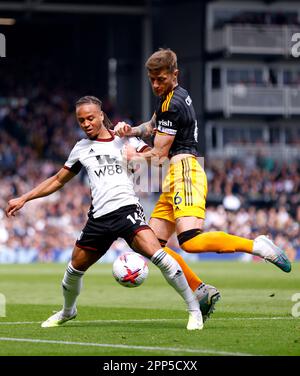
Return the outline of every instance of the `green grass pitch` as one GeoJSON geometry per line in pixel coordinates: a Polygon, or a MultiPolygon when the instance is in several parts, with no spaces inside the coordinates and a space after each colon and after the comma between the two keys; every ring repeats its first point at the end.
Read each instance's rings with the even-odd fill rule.
{"type": "MultiPolygon", "coordinates": [[[[158,270],[150,264],[149,279],[142,286],[132,289],[125,288],[117,284],[111,276],[111,264],[96,264],[85,275],[83,289],[78,301],[78,317],[61,327],[44,329],[39,326],[53,311],[61,309],[62,297],[60,284],[66,265],[59,264],[0,265],[0,289],[1,297],[6,299],[6,317],[0,317],[0,355],[97,355],[104,356],[125,355],[151,356],[252,355],[300,355],[300,317],[296,318],[292,316],[292,306],[298,303],[292,301],[293,294],[300,293],[300,263],[294,263],[292,272],[288,274],[282,272],[274,266],[263,262],[257,263],[213,262],[190,263],[194,270],[208,283],[215,285],[220,289],[222,296],[215,312],[202,331],[190,332],[186,331],[187,315],[185,304],[181,299],[165,281],[158,270]]],[[[300,314],[299,303],[293,310],[300,314]]]]}

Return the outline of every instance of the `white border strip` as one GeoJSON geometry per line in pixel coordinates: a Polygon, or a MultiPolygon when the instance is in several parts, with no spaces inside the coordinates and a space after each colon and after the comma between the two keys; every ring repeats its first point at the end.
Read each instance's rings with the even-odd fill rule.
{"type": "Polygon", "coordinates": [[[206,354],[212,354],[228,356],[256,356],[255,354],[251,354],[236,352],[230,352],[214,350],[206,349],[197,349],[165,347],[143,346],[116,344],[95,343],[81,342],[65,341],[51,340],[47,340],[24,338],[16,338],[0,337],[0,341],[22,342],[37,343],[55,344],[66,345],[73,345],[93,347],[108,348],[130,349],[152,351],[156,351],[179,352],[183,353],[206,354]]]}

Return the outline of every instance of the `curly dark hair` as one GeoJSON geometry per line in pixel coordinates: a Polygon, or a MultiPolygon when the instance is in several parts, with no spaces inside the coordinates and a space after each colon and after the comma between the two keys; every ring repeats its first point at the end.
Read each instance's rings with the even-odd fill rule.
{"type": "Polygon", "coordinates": [[[104,125],[107,129],[111,129],[113,128],[113,124],[112,123],[104,111],[102,111],[102,101],[98,98],[94,96],[85,96],[83,97],[82,97],[76,101],[75,106],[76,108],[82,105],[87,104],[96,104],[103,113],[104,117],[104,125]]]}

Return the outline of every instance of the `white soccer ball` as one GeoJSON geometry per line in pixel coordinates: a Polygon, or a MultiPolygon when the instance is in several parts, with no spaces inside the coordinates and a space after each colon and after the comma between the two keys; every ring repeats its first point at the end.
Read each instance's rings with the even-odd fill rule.
{"type": "Polygon", "coordinates": [[[149,269],[147,263],[143,257],[140,254],[127,252],[121,255],[114,261],[112,273],[117,282],[123,286],[131,288],[140,286],[144,282],[148,275],[149,269]]]}

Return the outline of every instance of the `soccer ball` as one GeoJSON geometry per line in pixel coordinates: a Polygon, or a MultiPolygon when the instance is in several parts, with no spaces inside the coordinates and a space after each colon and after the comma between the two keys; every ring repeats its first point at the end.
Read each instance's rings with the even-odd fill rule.
{"type": "Polygon", "coordinates": [[[117,282],[123,286],[131,288],[140,286],[144,282],[148,275],[149,269],[147,263],[143,257],[140,254],[127,252],[121,255],[114,261],[112,273],[117,282]]]}

